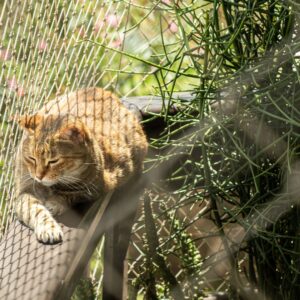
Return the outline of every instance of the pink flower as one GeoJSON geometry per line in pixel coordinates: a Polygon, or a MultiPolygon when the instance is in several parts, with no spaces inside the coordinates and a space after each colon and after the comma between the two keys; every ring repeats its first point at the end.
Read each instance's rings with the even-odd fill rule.
{"type": "Polygon", "coordinates": [[[101,20],[102,21],[97,21],[94,26],[94,29],[97,34],[103,27],[104,25],[104,22],[101,20]]]}
{"type": "Polygon", "coordinates": [[[7,81],[8,88],[11,90],[16,90],[18,86],[17,81],[15,77],[13,77],[13,78],[7,81]]]}
{"type": "Polygon", "coordinates": [[[15,91],[17,94],[17,95],[21,97],[25,95],[25,89],[20,85],[19,84],[15,77],[13,77],[13,78],[7,81],[7,85],[8,87],[11,91],[15,91]]]}
{"type": "Polygon", "coordinates": [[[122,46],[124,39],[124,32],[123,34],[119,34],[119,36],[113,40],[110,44],[111,47],[114,48],[120,48],[122,46]]]}
{"type": "Polygon", "coordinates": [[[95,25],[94,26],[94,30],[97,34],[101,29],[101,31],[105,31],[108,26],[113,28],[117,28],[119,25],[120,21],[119,17],[115,14],[110,14],[106,16],[105,17],[105,18],[101,20],[96,21],[95,25]]]}
{"type": "Polygon", "coordinates": [[[10,60],[12,55],[11,54],[7,49],[1,49],[0,52],[0,59],[2,60],[6,60],[4,61],[10,60]]]}
{"type": "Polygon", "coordinates": [[[168,5],[172,3],[171,2],[170,0],[162,0],[161,2],[168,5]]]}
{"type": "Polygon", "coordinates": [[[86,31],[84,27],[82,25],[79,29],[79,33],[78,31],[80,37],[83,38],[85,37],[86,33],[86,31]]]}
{"type": "Polygon", "coordinates": [[[198,53],[196,54],[203,56],[205,54],[205,50],[201,47],[200,46],[197,50],[198,53]]]}
{"type": "Polygon", "coordinates": [[[45,51],[47,49],[48,45],[46,41],[45,40],[41,40],[38,46],[38,49],[41,51],[45,51]]]}
{"type": "Polygon", "coordinates": [[[123,41],[121,39],[117,39],[113,41],[112,40],[111,47],[114,48],[118,48],[122,45],[123,41]]]}
{"type": "Polygon", "coordinates": [[[169,30],[173,33],[174,33],[178,32],[178,28],[177,24],[173,21],[171,21],[168,26],[169,30]]]}
{"type": "Polygon", "coordinates": [[[110,14],[105,17],[105,21],[106,21],[108,25],[114,28],[118,27],[119,22],[118,17],[114,14],[110,14]]]}
{"type": "Polygon", "coordinates": [[[21,86],[20,85],[17,89],[17,94],[19,97],[23,97],[25,94],[25,89],[21,86]]]}

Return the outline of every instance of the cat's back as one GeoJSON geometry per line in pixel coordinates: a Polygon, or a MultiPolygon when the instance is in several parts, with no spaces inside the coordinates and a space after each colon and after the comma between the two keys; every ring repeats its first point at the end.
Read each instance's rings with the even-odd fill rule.
{"type": "Polygon", "coordinates": [[[95,135],[96,137],[103,136],[116,137],[124,142],[130,135],[131,139],[136,139],[140,142],[145,143],[145,139],[143,131],[138,120],[121,102],[112,92],[95,87],[90,87],[56,97],[56,98],[48,102],[40,111],[42,114],[63,115],[72,115],[80,118],[95,135]]]}
{"type": "Polygon", "coordinates": [[[72,92],[68,93],[58,96],[47,103],[45,105],[40,111],[41,112],[47,114],[59,115],[70,114],[74,115],[80,118],[91,116],[96,116],[103,113],[105,114],[110,113],[116,108],[121,105],[120,100],[113,94],[109,91],[104,90],[100,88],[94,87],[82,89],[72,92]]]}
{"type": "Polygon", "coordinates": [[[126,130],[128,127],[137,126],[138,121],[136,117],[124,107],[120,100],[111,92],[95,87],[89,87],[59,96],[45,104],[39,113],[57,115],[64,115],[69,114],[80,118],[91,130],[96,132],[100,130],[104,134],[114,131],[118,131],[121,127],[126,130]]]}

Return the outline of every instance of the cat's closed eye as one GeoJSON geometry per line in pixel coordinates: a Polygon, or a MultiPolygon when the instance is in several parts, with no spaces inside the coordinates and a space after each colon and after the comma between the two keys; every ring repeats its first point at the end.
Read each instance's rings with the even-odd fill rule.
{"type": "Polygon", "coordinates": [[[60,159],[58,158],[54,158],[56,159],[52,159],[47,161],[47,165],[49,166],[57,164],[59,161],[60,163],[60,159]]]}
{"type": "Polygon", "coordinates": [[[35,164],[36,162],[36,161],[35,157],[31,156],[26,156],[28,157],[25,157],[27,161],[29,161],[31,163],[35,164]]]}

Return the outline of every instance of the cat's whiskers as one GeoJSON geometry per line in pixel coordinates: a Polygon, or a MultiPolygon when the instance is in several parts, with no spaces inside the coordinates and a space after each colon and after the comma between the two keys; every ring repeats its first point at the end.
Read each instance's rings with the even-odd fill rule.
{"type": "Polygon", "coordinates": [[[72,176],[66,175],[65,175],[60,178],[60,183],[64,184],[64,185],[74,189],[79,188],[79,190],[83,188],[82,187],[90,194],[92,194],[92,192],[98,192],[98,190],[96,186],[92,183],[87,183],[83,181],[81,181],[77,178],[72,176]]]}
{"type": "Polygon", "coordinates": [[[63,175],[60,177],[66,179],[70,180],[71,178],[71,180],[76,182],[80,181],[80,178],[74,177],[76,176],[68,175],[63,175]]]}
{"type": "Polygon", "coordinates": [[[61,179],[60,181],[59,179],[59,183],[62,184],[62,185],[72,189],[75,189],[76,185],[73,183],[71,183],[67,181],[61,179]]]}
{"type": "Polygon", "coordinates": [[[76,189],[76,188],[81,186],[82,185],[82,181],[81,183],[78,179],[72,177],[66,176],[64,176],[60,178],[59,182],[64,185],[71,188],[76,189]],[[75,179],[77,180],[74,180],[75,179]]]}
{"type": "Polygon", "coordinates": [[[31,178],[25,178],[27,179],[23,179],[22,181],[25,186],[26,184],[31,182],[31,178]]]}
{"type": "Polygon", "coordinates": [[[76,177],[68,175],[64,175],[60,177],[59,180],[61,182],[73,184],[79,183],[81,182],[80,179],[76,178],[76,177]]]}
{"type": "Polygon", "coordinates": [[[37,181],[33,180],[33,189],[34,193],[37,193],[36,186],[36,182],[37,181]]]}
{"type": "Polygon", "coordinates": [[[24,181],[32,179],[32,177],[28,174],[24,174],[21,178],[22,181],[24,181]]]}
{"type": "Polygon", "coordinates": [[[31,182],[32,181],[33,181],[31,176],[28,174],[24,175],[21,177],[21,179],[23,184],[26,185],[26,184],[31,182]]]}
{"type": "Polygon", "coordinates": [[[90,188],[95,192],[99,191],[98,190],[96,185],[92,183],[88,183],[82,182],[82,185],[83,183],[88,191],[90,188]]]}

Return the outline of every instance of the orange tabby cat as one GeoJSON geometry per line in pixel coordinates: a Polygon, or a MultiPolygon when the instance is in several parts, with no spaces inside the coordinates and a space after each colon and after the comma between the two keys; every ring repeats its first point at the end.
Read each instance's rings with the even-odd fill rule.
{"type": "Polygon", "coordinates": [[[51,101],[35,114],[30,116],[26,115],[20,117],[18,121],[20,126],[24,129],[24,134],[17,152],[16,163],[16,180],[17,198],[15,209],[18,219],[34,230],[38,240],[45,243],[56,243],[62,240],[63,234],[59,224],[54,220],[53,215],[61,214],[73,204],[84,201],[92,201],[102,197],[108,192],[122,185],[130,178],[142,170],[143,160],[147,150],[147,142],[141,126],[135,116],[123,106],[119,99],[110,92],[97,88],[87,88],[57,98],[51,101]]]}

